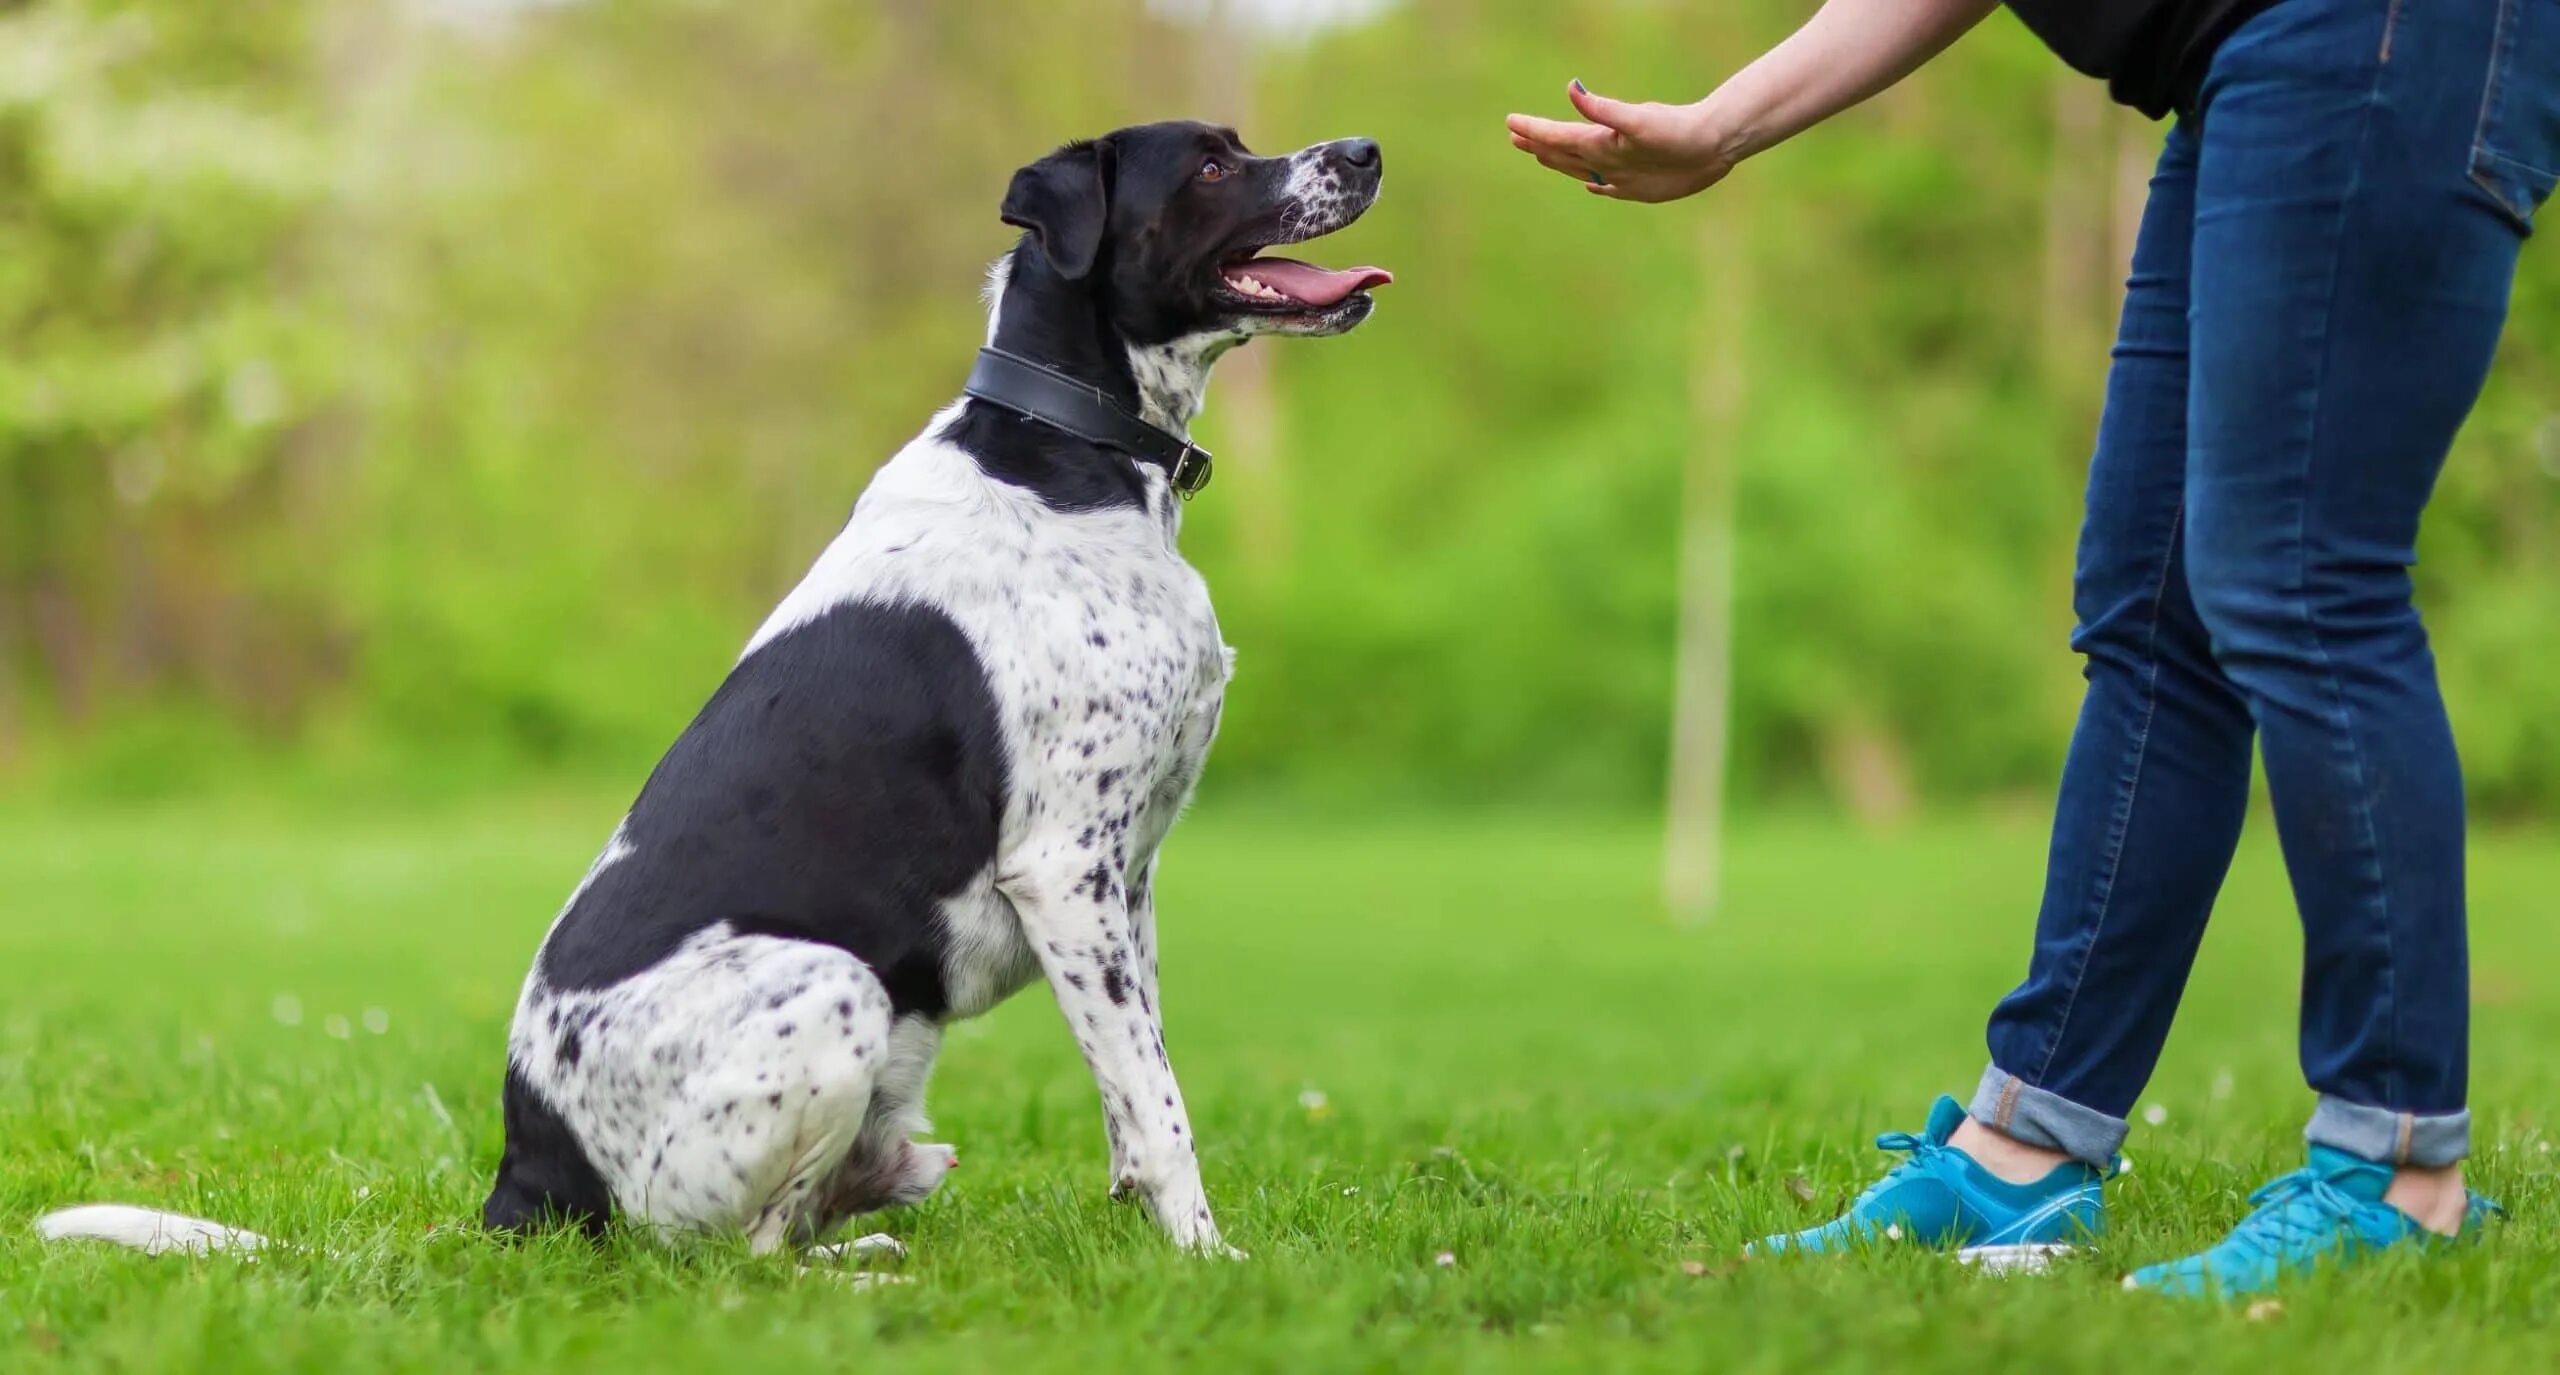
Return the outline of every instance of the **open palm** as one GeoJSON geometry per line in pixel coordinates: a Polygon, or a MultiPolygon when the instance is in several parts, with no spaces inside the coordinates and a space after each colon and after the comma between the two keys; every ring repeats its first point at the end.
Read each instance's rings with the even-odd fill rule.
{"type": "Polygon", "coordinates": [[[1506,121],[1514,145],[1550,168],[1584,183],[1591,194],[1635,202],[1660,203],[1691,196],[1721,181],[1736,161],[1694,106],[1622,102],[1594,94],[1575,81],[1567,94],[1586,122],[1553,120],[1513,113],[1506,121]]]}

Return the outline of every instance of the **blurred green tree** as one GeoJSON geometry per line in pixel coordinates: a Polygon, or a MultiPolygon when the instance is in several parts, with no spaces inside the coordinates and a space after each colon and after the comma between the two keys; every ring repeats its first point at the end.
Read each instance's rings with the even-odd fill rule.
{"type": "MultiPolygon", "coordinates": [[[[1426,0],[1335,6],[1313,27],[1246,0],[1084,0],[1044,6],[795,0],[508,4],[485,0],[23,0],[0,11],[0,770],[71,784],[166,788],[221,770],[345,772],[386,787],[644,767],[716,681],[757,616],[804,568],[876,464],[954,392],[984,325],[970,294],[1008,238],[993,212],[1009,171],[1064,137],[1179,113],[1236,120],[1264,148],[1359,132],[1383,139],[1392,171],[1381,209],[1323,252],[1399,270],[1375,323],[1341,344],[1248,349],[1213,390],[1204,438],[1234,461],[1185,532],[1244,659],[1213,790],[1647,807],[1668,795],[1676,718],[1725,721],[1738,803],[1825,802],[1888,820],[1913,802],[2047,789],[2079,688],[2064,642],[2077,501],[2129,233],[2158,129],[2110,109],[2002,18],[1915,82],[1746,170],[1710,203],[1644,213],[1573,194],[1504,145],[1504,110],[1555,106],[1570,75],[1631,95],[1690,97],[1801,17],[1808,1],[1426,0]],[[1730,594],[1682,564],[1683,530],[1731,530],[1730,594]],[[1730,629],[1729,681],[1709,639],[1678,673],[1684,581],[1694,626],[1730,629]]],[[[2421,578],[2479,797],[2502,812],[2560,805],[2560,661],[2541,649],[2560,604],[2560,259],[2530,251],[2498,377],[2446,476],[2421,578]]]]}

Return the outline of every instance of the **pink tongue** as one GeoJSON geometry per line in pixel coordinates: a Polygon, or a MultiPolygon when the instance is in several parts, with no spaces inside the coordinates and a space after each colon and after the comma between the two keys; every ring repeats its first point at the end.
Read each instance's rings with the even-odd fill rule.
{"type": "Polygon", "coordinates": [[[1362,289],[1393,283],[1393,274],[1375,266],[1336,271],[1289,259],[1259,258],[1224,269],[1230,281],[1249,278],[1301,304],[1320,308],[1335,305],[1362,289]]]}

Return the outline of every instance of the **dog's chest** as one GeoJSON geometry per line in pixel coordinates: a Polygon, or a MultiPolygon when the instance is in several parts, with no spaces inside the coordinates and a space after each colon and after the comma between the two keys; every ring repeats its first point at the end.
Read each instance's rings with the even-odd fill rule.
{"type": "Polygon", "coordinates": [[[1204,583],[1190,567],[1166,549],[1085,548],[1071,544],[1049,550],[1027,570],[1023,606],[1012,636],[989,646],[991,676],[998,700],[1011,705],[1016,733],[1015,788],[1036,812],[1081,810],[1101,804],[1045,790],[1092,781],[1098,794],[1124,792],[1118,782],[1149,782],[1181,771],[1208,743],[1187,727],[1219,710],[1227,675],[1226,653],[1204,583]]]}
{"type": "MultiPolygon", "coordinates": [[[[1130,538],[1127,530],[1090,538],[1081,524],[1063,523],[1024,548],[1018,576],[971,627],[1005,722],[1010,767],[998,873],[1012,871],[1062,842],[1074,842],[1126,890],[1137,887],[1198,779],[1216,731],[1231,663],[1203,579],[1161,538],[1130,538]]],[[[1040,967],[993,874],[944,906],[945,978],[951,1016],[975,1016],[1036,978],[1040,967]]]]}

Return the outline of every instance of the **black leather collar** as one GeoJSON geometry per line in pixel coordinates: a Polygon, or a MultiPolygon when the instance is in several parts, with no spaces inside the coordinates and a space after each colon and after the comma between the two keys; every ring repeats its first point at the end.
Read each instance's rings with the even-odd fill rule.
{"type": "Polygon", "coordinates": [[[1171,487],[1186,500],[1208,485],[1212,471],[1212,455],[1187,439],[1165,431],[1129,413],[1103,391],[1056,370],[992,347],[980,351],[964,391],[968,396],[999,406],[1087,441],[1119,451],[1166,470],[1171,487]]]}

